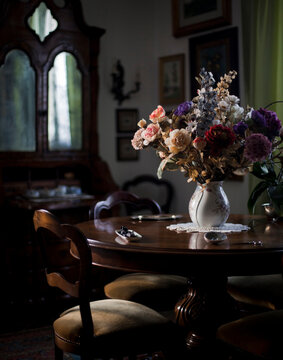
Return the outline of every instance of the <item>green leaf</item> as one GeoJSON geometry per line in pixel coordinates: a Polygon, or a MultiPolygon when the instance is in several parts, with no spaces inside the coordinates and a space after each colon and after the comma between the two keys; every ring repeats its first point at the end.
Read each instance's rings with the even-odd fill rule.
{"type": "Polygon", "coordinates": [[[165,170],[174,171],[178,169],[179,169],[179,167],[174,160],[166,158],[162,160],[158,168],[157,172],[157,176],[160,180],[162,177],[163,171],[165,170]]]}
{"type": "Polygon", "coordinates": [[[253,171],[250,173],[252,174],[258,178],[262,179],[268,182],[273,183],[276,181],[276,174],[272,166],[269,165],[269,166],[265,163],[264,163],[257,162],[253,164],[253,171]]]}
{"type": "Polygon", "coordinates": [[[161,179],[162,178],[163,170],[165,164],[167,160],[168,159],[163,159],[160,163],[158,168],[157,171],[157,175],[158,179],[161,179]]]}
{"type": "Polygon", "coordinates": [[[262,181],[256,185],[249,197],[247,206],[248,206],[249,213],[252,214],[254,213],[255,206],[257,201],[259,197],[269,186],[269,185],[266,181],[262,181]]]}

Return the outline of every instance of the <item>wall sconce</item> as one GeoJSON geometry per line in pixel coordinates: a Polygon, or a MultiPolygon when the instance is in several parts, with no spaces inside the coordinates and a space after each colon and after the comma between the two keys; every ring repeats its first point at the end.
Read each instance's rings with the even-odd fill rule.
{"type": "Polygon", "coordinates": [[[137,93],[140,89],[139,73],[137,76],[135,83],[135,88],[124,94],[124,68],[122,65],[120,60],[117,60],[116,64],[113,65],[113,72],[111,73],[112,79],[112,84],[111,93],[114,94],[114,99],[117,100],[119,105],[121,105],[123,101],[130,98],[132,94],[137,93]]]}

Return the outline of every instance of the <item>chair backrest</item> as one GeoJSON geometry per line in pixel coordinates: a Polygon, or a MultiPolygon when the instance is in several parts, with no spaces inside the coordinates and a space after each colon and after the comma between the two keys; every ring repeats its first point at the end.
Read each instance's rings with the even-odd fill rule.
{"type": "Polygon", "coordinates": [[[46,210],[36,210],[33,219],[34,225],[39,243],[45,269],[46,278],[49,285],[60,289],[70,296],[78,298],[80,307],[84,332],[92,336],[93,332],[93,324],[91,318],[90,306],[89,304],[91,293],[91,274],[92,260],[90,247],[85,236],[79,229],[74,226],[66,224],[60,224],[59,220],[52,214],[46,210]],[[79,255],[79,270],[78,281],[72,282],[66,279],[64,275],[58,271],[59,265],[54,264],[54,259],[50,259],[50,257],[56,258],[56,254],[51,254],[47,247],[57,239],[59,242],[64,240],[75,246],[79,255]]]}
{"type": "MultiPolygon", "coordinates": [[[[111,210],[117,207],[117,205],[124,204],[126,205],[126,211],[129,216],[133,210],[136,211],[147,209],[153,214],[161,214],[161,209],[158,203],[152,199],[146,198],[141,198],[134,194],[126,191],[116,191],[108,196],[104,201],[97,202],[90,210],[89,215],[89,219],[99,219],[102,215],[102,211],[107,212],[107,216],[113,216],[113,212],[111,215],[111,210]]],[[[120,214],[114,213],[115,216],[120,214]]]]}
{"type": "Polygon", "coordinates": [[[172,185],[169,181],[163,179],[159,179],[152,175],[140,175],[131,180],[125,182],[123,186],[122,185],[122,190],[128,191],[132,191],[139,196],[143,197],[143,194],[148,194],[159,203],[163,213],[169,213],[174,193],[174,189],[172,185]]]}

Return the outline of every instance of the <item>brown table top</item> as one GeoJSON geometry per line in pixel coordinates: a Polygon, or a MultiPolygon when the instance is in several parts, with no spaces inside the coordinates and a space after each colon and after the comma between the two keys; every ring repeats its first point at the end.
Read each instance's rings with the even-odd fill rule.
{"type": "Polygon", "coordinates": [[[129,217],[117,217],[85,222],[77,225],[88,239],[92,250],[93,264],[105,267],[129,271],[137,271],[158,272],[182,274],[199,274],[203,272],[220,272],[229,275],[274,273],[281,271],[281,259],[283,252],[283,222],[269,223],[265,216],[231,215],[227,222],[249,225],[251,230],[235,233],[227,233],[227,239],[217,244],[208,243],[204,238],[204,233],[177,233],[166,228],[169,224],[189,222],[190,218],[187,214],[178,220],[155,221],[143,221],[133,220],[129,217]],[[134,242],[123,241],[115,233],[115,229],[120,229],[122,225],[141,234],[142,238],[134,242]],[[263,246],[255,246],[247,242],[261,241],[263,246]]]}

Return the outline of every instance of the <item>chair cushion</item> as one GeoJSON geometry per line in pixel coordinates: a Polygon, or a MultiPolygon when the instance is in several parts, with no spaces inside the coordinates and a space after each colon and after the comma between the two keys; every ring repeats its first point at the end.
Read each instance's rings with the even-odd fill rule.
{"type": "MultiPolygon", "coordinates": [[[[168,341],[168,332],[172,333],[174,324],[155,311],[140,304],[128,301],[120,300],[107,299],[91,302],[90,304],[94,328],[93,346],[96,354],[104,353],[116,353],[122,349],[126,355],[131,348],[136,349],[142,346],[146,350],[161,341],[168,341]]],[[[80,332],[82,329],[81,317],[78,305],[65,311],[53,324],[56,344],[64,351],[72,353],[79,354],[80,332]]]]}
{"type": "Polygon", "coordinates": [[[260,356],[266,359],[281,359],[283,355],[283,345],[282,341],[283,333],[283,310],[276,310],[245,317],[227,324],[220,326],[217,332],[217,338],[234,347],[240,350],[242,350],[257,356],[260,356]]]}
{"type": "Polygon", "coordinates": [[[275,309],[283,309],[283,283],[282,274],[274,274],[270,275],[244,276],[239,276],[229,277],[228,282],[228,291],[232,297],[241,302],[247,303],[253,305],[264,307],[274,310],[275,309]]]}
{"type": "Polygon", "coordinates": [[[107,284],[104,288],[105,295],[109,298],[116,299],[122,299],[137,302],[158,310],[163,310],[172,308],[175,304],[181,295],[185,294],[187,287],[187,280],[185,277],[174,275],[157,274],[135,273],[124,275],[107,284]]]}

